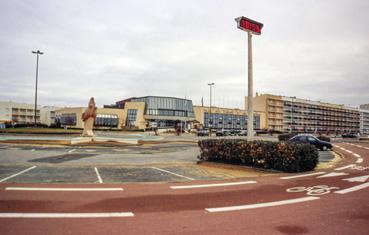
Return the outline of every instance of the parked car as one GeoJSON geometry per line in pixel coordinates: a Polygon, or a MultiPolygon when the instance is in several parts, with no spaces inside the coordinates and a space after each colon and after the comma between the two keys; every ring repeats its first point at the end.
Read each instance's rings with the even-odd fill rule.
{"type": "Polygon", "coordinates": [[[197,135],[198,136],[209,136],[210,134],[209,135],[209,130],[203,129],[202,130],[198,130],[197,135]]]}
{"type": "Polygon", "coordinates": [[[341,135],[343,139],[344,138],[357,138],[358,136],[356,134],[352,133],[345,133],[341,135]]]}
{"type": "Polygon", "coordinates": [[[298,134],[290,139],[289,141],[299,143],[307,143],[313,145],[317,148],[324,151],[328,150],[333,148],[333,145],[331,143],[324,141],[320,140],[314,136],[310,134],[298,134]]]}

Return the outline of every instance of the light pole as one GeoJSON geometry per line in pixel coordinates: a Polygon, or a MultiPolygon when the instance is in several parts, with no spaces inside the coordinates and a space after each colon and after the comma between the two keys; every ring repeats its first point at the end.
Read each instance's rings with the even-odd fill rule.
{"type": "Polygon", "coordinates": [[[39,50],[35,51],[32,51],[33,54],[37,54],[36,71],[36,77],[35,94],[35,99],[34,116],[34,125],[36,128],[37,124],[37,120],[36,116],[37,112],[37,97],[38,81],[38,67],[39,59],[39,55],[43,55],[44,53],[39,50]]]}
{"type": "Polygon", "coordinates": [[[212,101],[212,86],[216,84],[214,83],[208,83],[210,90],[210,98],[209,113],[209,135],[210,137],[212,133],[211,130],[212,124],[213,124],[211,120],[211,116],[212,112],[211,113],[212,101]]]}
{"type": "Polygon", "coordinates": [[[242,16],[235,19],[237,23],[237,27],[242,30],[247,32],[248,36],[248,106],[248,110],[247,133],[247,140],[249,141],[253,140],[254,130],[253,126],[254,122],[253,109],[253,74],[252,51],[252,34],[260,35],[263,24],[259,22],[250,19],[243,16],[242,16]]]}

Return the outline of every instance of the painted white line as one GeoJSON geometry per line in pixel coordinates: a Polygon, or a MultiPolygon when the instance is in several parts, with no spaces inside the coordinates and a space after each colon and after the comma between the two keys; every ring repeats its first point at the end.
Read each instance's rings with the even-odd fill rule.
{"type": "Polygon", "coordinates": [[[95,166],[94,169],[96,173],[99,183],[103,183],[103,181],[101,177],[97,168],[95,166]]]}
{"type": "Polygon", "coordinates": [[[36,166],[32,166],[32,167],[26,169],[22,171],[7,177],[0,180],[0,182],[3,182],[7,180],[15,177],[19,175],[29,171],[35,168],[36,168],[36,166]]]}
{"type": "Polygon", "coordinates": [[[68,153],[71,153],[77,150],[75,149],[71,149],[73,150],[69,150],[68,153]]]}
{"type": "Polygon", "coordinates": [[[123,188],[62,188],[44,187],[6,187],[5,190],[14,191],[123,191],[123,188]]]}
{"type": "Polygon", "coordinates": [[[8,148],[8,150],[19,150],[21,148],[16,148],[10,147],[12,148],[8,148]]]}
{"type": "Polygon", "coordinates": [[[164,172],[174,175],[178,176],[179,177],[185,178],[189,180],[195,180],[195,179],[185,176],[171,172],[160,168],[154,167],[150,167],[153,169],[154,169],[164,172]]]}
{"type": "Polygon", "coordinates": [[[346,169],[351,168],[357,165],[355,164],[351,164],[343,167],[337,168],[334,169],[337,171],[346,169]]]}
{"type": "Polygon", "coordinates": [[[36,149],[32,149],[31,152],[34,152],[35,150],[36,149]]]}
{"type": "Polygon", "coordinates": [[[344,150],[347,152],[353,154],[353,152],[349,150],[344,150]]]}
{"type": "Polygon", "coordinates": [[[258,183],[255,181],[245,181],[241,182],[237,182],[227,183],[207,184],[192,185],[174,186],[170,186],[171,189],[184,189],[199,188],[216,187],[229,186],[240,185],[249,184],[258,183]]]}
{"type": "Polygon", "coordinates": [[[362,182],[362,183],[366,181],[369,177],[369,175],[363,175],[365,176],[360,176],[351,178],[343,179],[342,180],[350,182],[362,182]]]}
{"type": "Polygon", "coordinates": [[[87,149],[84,151],[89,152],[96,152],[96,150],[91,149],[87,149]]]}
{"type": "Polygon", "coordinates": [[[337,191],[336,191],[333,193],[344,194],[356,191],[369,187],[369,182],[362,184],[352,187],[337,191]]]}
{"type": "Polygon", "coordinates": [[[297,175],[284,177],[280,177],[280,179],[289,179],[298,178],[312,176],[317,175],[321,175],[327,173],[325,172],[318,172],[314,173],[301,175],[297,175]]]}
{"type": "Polygon", "coordinates": [[[341,172],[337,173],[336,172],[332,172],[318,177],[316,178],[324,178],[333,177],[345,175],[348,175],[348,173],[341,172]]]}
{"type": "Polygon", "coordinates": [[[112,212],[108,213],[0,213],[0,218],[102,218],[121,217],[132,217],[135,215],[131,212],[112,212]]]}
{"type": "Polygon", "coordinates": [[[309,201],[320,199],[320,197],[310,196],[309,197],[305,197],[293,199],[279,201],[263,203],[254,204],[235,206],[226,207],[212,208],[206,208],[205,210],[209,212],[220,212],[235,211],[242,210],[259,208],[277,206],[291,204],[309,201]]]}
{"type": "Polygon", "coordinates": [[[358,158],[362,157],[358,154],[354,153],[353,155],[358,158]]]}
{"type": "Polygon", "coordinates": [[[362,163],[363,162],[363,158],[358,158],[356,162],[357,163],[362,163]]]}

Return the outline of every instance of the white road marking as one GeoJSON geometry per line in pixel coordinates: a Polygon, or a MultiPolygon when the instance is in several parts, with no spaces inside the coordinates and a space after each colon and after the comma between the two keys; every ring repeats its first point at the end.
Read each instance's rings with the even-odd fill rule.
{"type": "Polygon", "coordinates": [[[353,155],[358,158],[362,157],[358,154],[354,153],[353,155]]]}
{"type": "Polygon", "coordinates": [[[91,149],[87,149],[84,151],[89,152],[96,152],[96,150],[91,149]]]}
{"type": "Polygon", "coordinates": [[[351,168],[357,165],[355,164],[351,164],[343,167],[337,168],[335,168],[336,171],[337,169],[337,171],[346,169],[351,168]]]}
{"type": "Polygon", "coordinates": [[[236,206],[225,207],[213,208],[206,208],[205,210],[209,212],[220,212],[235,211],[242,210],[259,208],[276,206],[283,205],[291,204],[309,201],[320,199],[320,197],[310,196],[309,197],[305,197],[293,199],[278,201],[264,203],[252,204],[236,206]]]}
{"type": "Polygon", "coordinates": [[[342,180],[350,182],[365,182],[369,177],[369,175],[365,175],[363,176],[355,177],[351,178],[343,179],[342,180]]]}
{"type": "Polygon", "coordinates": [[[344,194],[356,191],[369,187],[369,182],[362,184],[349,188],[343,189],[344,190],[335,191],[335,193],[342,194],[344,194]]]}
{"type": "Polygon", "coordinates": [[[310,176],[325,174],[327,172],[318,172],[314,173],[301,175],[290,176],[284,177],[280,177],[280,179],[289,179],[298,178],[310,176]]]}
{"type": "Polygon", "coordinates": [[[363,158],[358,158],[356,162],[357,163],[362,163],[363,162],[363,158]]]}
{"type": "Polygon", "coordinates": [[[31,152],[34,152],[35,150],[36,149],[32,149],[31,152]]]}
{"type": "Polygon", "coordinates": [[[318,177],[316,178],[324,178],[333,177],[345,175],[348,175],[348,173],[340,172],[341,173],[332,172],[318,177]]]}
{"type": "Polygon", "coordinates": [[[106,213],[0,213],[0,218],[102,218],[121,217],[132,217],[135,215],[131,212],[110,212],[106,213]]]}
{"type": "Polygon", "coordinates": [[[16,148],[13,147],[9,148],[6,149],[10,150],[19,150],[21,148],[16,148]]]}
{"type": "Polygon", "coordinates": [[[62,188],[44,187],[6,187],[5,190],[14,191],[123,191],[123,188],[62,188]]]}
{"type": "Polygon", "coordinates": [[[31,170],[35,168],[36,168],[36,166],[32,166],[32,167],[26,169],[22,171],[7,177],[0,180],[0,182],[3,182],[7,180],[15,177],[31,170]]]}
{"type": "Polygon", "coordinates": [[[71,153],[77,150],[75,149],[71,149],[73,150],[69,150],[68,153],[71,153]]]}
{"type": "Polygon", "coordinates": [[[258,183],[255,181],[245,181],[241,182],[237,182],[227,183],[207,184],[192,185],[176,186],[170,186],[171,189],[185,189],[198,188],[215,187],[229,186],[240,185],[249,184],[258,183]]]}
{"type": "Polygon", "coordinates": [[[174,175],[178,176],[179,177],[185,178],[189,180],[195,180],[195,179],[185,176],[171,172],[160,168],[154,167],[150,167],[153,169],[154,169],[164,172],[174,175]]]}
{"type": "Polygon", "coordinates": [[[99,183],[103,183],[103,181],[101,177],[97,168],[95,166],[94,169],[96,173],[99,183]]]}
{"type": "Polygon", "coordinates": [[[353,152],[349,150],[344,149],[346,150],[345,151],[352,154],[353,152]]]}

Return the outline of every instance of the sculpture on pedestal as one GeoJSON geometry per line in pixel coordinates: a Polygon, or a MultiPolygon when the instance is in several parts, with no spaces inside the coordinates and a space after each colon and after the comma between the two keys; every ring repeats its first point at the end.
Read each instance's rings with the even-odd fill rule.
{"type": "Polygon", "coordinates": [[[82,135],[83,136],[92,137],[94,136],[93,129],[94,122],[96,118],[96,112],[97,108],[95,104],[94,97],[91,97],[88,104],[88,107],[82,115],[82,119],[84,123],[84,129],[82,135]]]}

